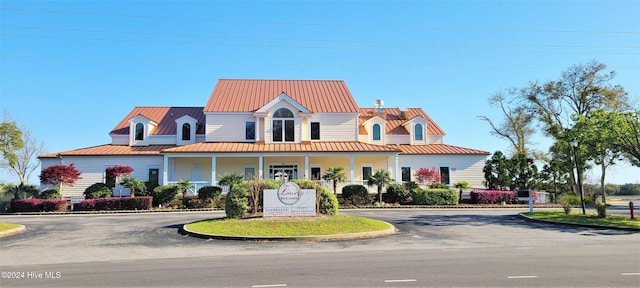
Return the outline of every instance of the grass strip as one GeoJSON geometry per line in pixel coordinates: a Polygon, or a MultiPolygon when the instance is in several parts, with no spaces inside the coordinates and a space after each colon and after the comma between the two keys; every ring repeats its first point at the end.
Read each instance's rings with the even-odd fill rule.
{"type": "Polygon", "coordinates": [[[385,230],[389,228],[388,224],[382,221],[361,217],[342,215],[335,215],[333,216],[303,217],[281,217],[238,219],[231,219],[221,218],[202,220],[191,223],[186,226],[188,230],[200,233],[230,236],[238,236],[242,237],[249,236],[269,237],[282,236],[311,236],[354,233],[385,230]]]}
{"type": "Polygon", "coordinates": [[[20,227],[20,225],[16,224],[0,222],[0,232],[1,232],[15,228],[20,227]]]}
{"type": "Polygon", "coordinates": [[[535,219],[546,220],[555,222],[590,225],[596,225],[614,227],[629,228],[640,229],[640,218],[632,219],[628,216],[618,215],[609,215],[605,218],[599,218],[596,213],[588,213],[585,215],[575,212],[567,215],[562,211],[539,211],[541,212],[527,213],[522,214],[535,219]]]}

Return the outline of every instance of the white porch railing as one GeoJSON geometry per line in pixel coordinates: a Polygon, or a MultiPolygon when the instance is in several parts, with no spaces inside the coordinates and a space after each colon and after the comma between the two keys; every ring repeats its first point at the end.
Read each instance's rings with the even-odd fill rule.
{"type": "MultiPolygon", "coordinates": [[[[219,186],[217,182],[203,181],[190,181],[189,183],[194,186],[193,187],[187,190],[187,195],[197,195],[197,191],[201,188],[205,186],[217,186],[222,188],[222,193],[225,194],[228,192],[229,188],[228,186],[219,186]]],[[[168,181],[167,185],[175,185],[180,181],[168,181]]]]}
{"type": "MultiPolygon", "coordinates": [[[[217,181],[213,182],[207,181],[189,181],[194,187],[187,190],[187,195],[197,195],[197,191],[201,188],[205,186],[217,186],[222,188],[222,193],[225,194],[229,192],[229,186],[219,186],[217,181]]],[[[321,187],[325,188],[333,193],[333,182],[325,180],[314,180],[314,182],[318,183],[321,187]]],[[[365,186],[370,193],[377,193],[377,186],[368,186],[367,181],[359,180],[355,180],[353,184],[359,184],[365,186]]],[[[342,189],[344,186],[352,184],[348,179],[346,182],[337,182],[337,193],[341,194],[342,189]]],[[[168,181],[167,185],[175,185],[180,181],[168,181]]],[[[128,196],[128,190],[126,194],[128,196]]]]}

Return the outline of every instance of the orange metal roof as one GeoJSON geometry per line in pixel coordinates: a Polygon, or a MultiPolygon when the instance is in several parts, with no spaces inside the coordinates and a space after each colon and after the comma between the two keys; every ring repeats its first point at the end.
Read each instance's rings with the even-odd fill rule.
{"type": "Polygon", "coordinates": [[[174,135],[177,133],[175,120],[185,115],[188,115],[198,121],[202,125],[197,125],[196,134],[204,134],[205,117],[203,111],[203,107],[135,107],[132,111],[128,113],[110,133],[111,134],[129,134],[129,119],[139,115],[143,116],[158,124],[158,125],[155,129],[151,131],[151,135],[174,135]]]}
{"type": "Polygon", "coordinates": [[[368,144],[360,142],[312,142],[309,144],[295,144],[291,143],[285,144],[261,144],[249,143],[227,142],[204,142],[167,149],[162,152],[171,153],[261,153],[296,152],[400,152],[397,148],[391,145],[385,146],[368,144]]]}
{"type": "Polygon", "coordinates": [[[375,145],[358,142],[313,142],[309,144],[267,144],[224,142],[203,142],[184,146],[166,145],[135,146],[115,145],[109,144],[55,153],[40,155],[39,158],[56,158],[64,156],[148,156],[161,155],[165,153],[255,153],[310,152],[397,152],[404,155],[489,155],[489,152],[473,149],[443,144],[415,145],[375,145]]]}
{"type": "MultiPolygon", "coordinates": [[[[421,108],[407,108],[406,119],[400,119],[400,110],[397,108],[384,108],[386,115],[386,121],[387,121],[385,129],[387,135],[409,135],[409,132],[401,125],[411,119],[420,116],[428,121],[427,128],[427,135],[447,135],[421,108]]],[[[360,126],[365,122],[375,116],[375,108],[361,108],[360,111],[359,122],[360,126]]],[[[360,134],[365,135],[367,134],[365,129],[360,129],[360,134]]]]}
{"type": "Polygon", "coordinates": [[[140,155],[161,155],[160,151],[170,148],[175,147],[175,145],[161,145],[139,146],[113,145],[108,144],[104,145],[84,148],[62,152],[40,155],[39,158],[57,158],[61,156],[117,156],[140,155]]]}
{"type": "Polygon", "coordinates": [[[443,144],[431,144],[427,145],[396,145],[397,148],[401,150],[401,155],[489,155],[490,153],[485,151],[455,146],[443,144]]]}
{"type": "Polygon", "coordinates": [[[255,80],[219,79],[205,107],[203,112],[254,112],[267,104],[283,92],[300,104],[314,113],[319,112],[330,112],[359,113],[359,108],[344,81],[340,80],[255,80]]]}

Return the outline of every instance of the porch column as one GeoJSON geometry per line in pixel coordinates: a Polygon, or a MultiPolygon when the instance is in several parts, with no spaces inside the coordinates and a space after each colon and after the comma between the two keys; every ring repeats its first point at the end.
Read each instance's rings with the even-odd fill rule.
{"type": "Polygon", "coordinates": [[[212,184],[213,186],[217,186],[217,157],[215,156],[211,156],[211,178],[212,184]]]}
{"type": "Polygon", "coordinates": [[[394,158],[395,162],[395,180],[396,184],[400,184],[402,179],[401,178],[402,176],[399,165],[399,156],[396,154],[394,158]]]}
{"type": "Polygon", "coordinates": [[[309,174],[309,157],[310,156],[306,155],[304,157],[305,166],[304,169],[305,177],[304,179],[308,180],[310,179],[309,174]]]}
{"type": "Polygon", "coordinates": [[[354,155],[351,155],[349,156],[350,160],[350,184],[355,184],[355,174],[354,165],[355,167],[354,160],[354,155]]]}
{"type": "Polygon", "coordinates": [[[256,142],[260,142],[262,139],[260,131],[260,120],[261,118],[256,116],[256,125],[255,130],[256,128],[255,134],[256,142]]]}
{"type": "Polygon", "coordinates": [[[263,156],[261,155],[260,157],[259,155],[258,171],[258,175],[260,179],[263,179],[263,156]]]}
{"type": "Polygon", "coordinates": [[[168,160],[169,160],[167,155],[164,155],[163,158],[163,170],[162,181],[162,185],[167,185],[168,183],[168,174],[168,160]]]}

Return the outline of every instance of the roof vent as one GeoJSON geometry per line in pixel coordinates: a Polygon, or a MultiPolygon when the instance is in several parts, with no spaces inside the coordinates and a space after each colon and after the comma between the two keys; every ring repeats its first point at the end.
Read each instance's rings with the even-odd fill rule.
{"type": "Polygon", "coordinates": [[[377,116],[383,119],[386,119],[386,115],[385,111],[383,107],[384,105],[384,101],[382,100],[375,100],[374,103],[374,110],[375,116],[377,116]]]}
{"type": "Polygon", "coordinates": [[[402,120],[406,120],[408,117],[408,109],[403,107],[398,107],[399,113],[399,119],[402,120]]]}

